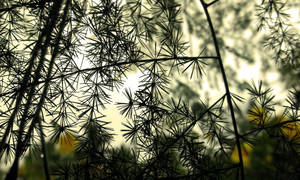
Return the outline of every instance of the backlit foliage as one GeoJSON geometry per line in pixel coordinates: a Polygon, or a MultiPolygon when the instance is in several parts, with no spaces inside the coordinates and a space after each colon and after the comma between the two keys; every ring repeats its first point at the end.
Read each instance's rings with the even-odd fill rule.
{"type": "MultiPolygon", "coordinates": [[[[263,88],[262,83],[246,85],[249,95],[249,113],[243,113],[240,107],[248,101],[230,90],[231,79],[225,74],[229,72],[224,66],[221,54],[227,49],[242,57],[242,55],[231,48],[225,48],[215,26],[212,16],[221,17],[221,9],[212,10],[226,1],[210,1],[200,0],[197,5],[202,12],[191,18],[186,11],[187,4],[193,4],[194,0],[131,0],[125,1],[109,0],[1,0],[0,6],[0,159],[11,166],[4,179],[9,180],[16,180],[18,176],[27,177],[35,166],[43,167],[43,178],[50,179],[179,179],[243,179],[247,177],[260,178],[260,170],[269,167],[269,179],[299,179],[298,169],[300,160],[298,136],[299,104],[296,91],[292,89],[284,105],[273,102],[275,98],[270,88],[263,88]],[[137,90],[126,89],[124,94],[128,100],[116,103],[117,107],[126,119],[122,131],[124,138],[131,144],[112,147],[114,131],[108,126],[113,119],[107,119],[103,113],[106,105],[112,103],[111,92],[121,89],[128,73],[136,71],[142,72],[137,90]],[[185,88],[172,90],[171,82],[179,76],[186,73],[192,79],[202,79],[209,64],[222,79],[223,88],[213,101],[202,101],[197,93],[185,88]],[[189,44],[184,34],[184,20],[187,16],[188,32],[199,31],[205,36],[198,55],[188,56],[189,44]],[[285,115],[274,121],[277,107],[284,108],[285,115]],[[263,151],[261,141],[270,148],[263,151]],[[27,167],[23,167],[20,162],[24,159],[27,167]],[[192,20],[198,18],[201,23],[192,20]],[[263,168],[257,169],[256,165],[263,168]]],[[[278,0],[263,0],[258,6],[259,29],[268,28],[265,46],[275,50],[274,60],[297,66],[297,43],[294,35],[285,28],[286,14],[282,12],[285,4],[278,0]]],[[[243,16],[237,20],[245,19],[244,27],[248,27],[250,20],[243,16]]]]}

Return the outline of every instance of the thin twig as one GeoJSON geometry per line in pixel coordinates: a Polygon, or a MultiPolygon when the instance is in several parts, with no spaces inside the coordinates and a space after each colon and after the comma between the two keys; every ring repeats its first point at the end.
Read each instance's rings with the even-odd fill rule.
{"type": "Polygon", "coordinates": [[[247,136],[251,134],[256,132],[257,131],[265,130],[271,128],[282,127],[286,124],[296,122],[300,122],[300,119],[296,119],[298,120],[289,120],[282,122],[274,124],[267,126],[263,126],[249,131],[239,136],[242,138],[247,136]]]}
{"type": "Polygon", "coordinates": [[[205,5],[207,7],[208,7],[214,4],[220,0],[215,0],[211,2],[206,4],[205,2],[205,5]]]}

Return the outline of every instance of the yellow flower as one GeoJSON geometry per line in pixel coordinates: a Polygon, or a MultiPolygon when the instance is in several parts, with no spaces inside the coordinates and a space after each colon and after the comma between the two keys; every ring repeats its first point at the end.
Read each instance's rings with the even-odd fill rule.
{"type": "MultiPolygon", "coordinates": [[[[290,140],[294,139],[295,140],[300,140],[300,123],[298,122],[289,122],[291,123],[287,123],[283,125],[282,124],[281,130],[288,138],[290,140]]],[[[277,120],[280,122],[284,122],[289,120],[289,118],[284,115],[281,115],[277,117],[277,120]]]]}
{"type": "Polygon", "coordinates": [[[62,134],[59,138],[59,152],[63,154],[70,154],[74,152],[76,144],[79,142],[77,140],[76,142],[74,135],[71,133],[66,133],[62,134]]]}
{"type": "MultiPolygon", "coordinates": [[[[251,153],[253,149],[251,145],[249,143],[245,143],[245,142],[241,144],[241,150],[242,156],[244,167],[248,167],[250,163],[251,157],[251,153]]],[[[240,162],[238,153],[238,149],[236,145],[231,155],[231,160],[235,163],[236,163],[240,162]]]]}
{"type": "Polygon", "coordinates": [[[265,124],[265,123],[267,120],[267,111],[261,107],[255,106],[253,106],[249,111],[247,115],[248,115],[248,118],[250,122],[257,125],[261,125],[265,124]]]}

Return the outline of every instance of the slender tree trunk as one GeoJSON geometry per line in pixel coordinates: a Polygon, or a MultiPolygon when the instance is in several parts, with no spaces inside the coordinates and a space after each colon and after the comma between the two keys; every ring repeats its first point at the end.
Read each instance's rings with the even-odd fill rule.
{"type": "MultiPolygon", "coordinates": [[[[14,162],[7,175],[5,179],[8,180],[16,180],[18,176],[19,162],[20,157],[22,156],[25,144],[23,143],[22,139],[26,122],[27,113],[28,113],[30,107],[34,92],[36,86],[40,77],[41,70],[44,63],[46,52],[47,54],[47,49],[50,44],[51,34],[56,24],[58,16],[59,10],[62,4],[62,1],[55,1],[51,10],[51,12],[49,16],[50,21],[48,21],[49,23],[49,27],[45,25],[44,29],[46,38],[44,45],[42,47],[38,47],[36,48],[41,48],[41,54],[40,61],[36,70],[35,71],[33,86],[31,88],[27,102],[25,106],[25,109],[22,115],[18,134],[17,145],[14,162]]],[[[16,114],[18,108],[16,104],[15,111],[9,119],[13,121],[16,114]]],[[[34,58],[32,56],[32,60],[30,65],[32,65],[33,66],[37,53],[36,54],[34,58]]],[[[20,99],[19,102],[21,103],[22,98],[25,92],[25,89],[23,94],[19,94],[20,99]]],[[[32,68],[31,66],[28,68],[28,78],[31,73],[30,71],[32,68]]],[[[25,75],[26,82],[23,83],[25,87],[28,83],[29,78],[27,80],[25,75]]],[[[2,141],[2,144],[5,143],[5,141],[2,141]]],[[[35,51],[37,52],[40,50],[39,49],[35,51]]],[[[43,37],[40,38],[43,39],[43,37]]]]}
{"type": "Polygon", "coordinates": [[[42,120],[40,116],[39,118],[39,127],[41,135],[41,139],[42,151],[43,157],[42,155],[44,169],[45,173],[46,180],[50,180],[49,167],[48,168],[47,153],[46,148],[44,135],[43,128],[41,122],[42,120]]]}

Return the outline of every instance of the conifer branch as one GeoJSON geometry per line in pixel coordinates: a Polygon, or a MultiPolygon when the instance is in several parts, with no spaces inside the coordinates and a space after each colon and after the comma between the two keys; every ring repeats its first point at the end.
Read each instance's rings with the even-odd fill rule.
{"type": "Polygon", "coordinates": [[[59,10],[62,3],[62,1],[58,1],[60,2],[55,2],[52,8],[53,14],[52,18],[50,13],[50,16],[52,21],[51,22],[49,26],[50,31],[46,34],[46,39],[44,45],[43,47],[42,45],[40,60],[38,64],[38,66],[35,71],[33,83],[33,85],[30,90],[25,108],[21,118],[20,123],[17,139],[17,146],[15,155],[15,159],[12,166],[9,171],[9,172],[6,177],[6,180],[13,180],[17,179],[17,174],[19,167],[19,160],[22,155],[24,148],[23,142],[22,142],[24,130],[25,129],[27,114],[31,105],[33,96],[34,96],[35,88],[37,85],[38,80],[40,77],[42,66],[44,65],[45,57],[47,53],[47,49],[50,43],[51,37],[51,32],[54,27],[55,26],[58,15],[59,10]]]}

